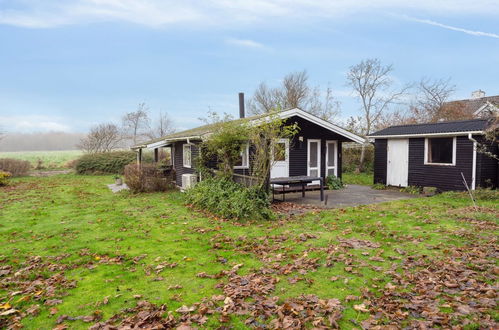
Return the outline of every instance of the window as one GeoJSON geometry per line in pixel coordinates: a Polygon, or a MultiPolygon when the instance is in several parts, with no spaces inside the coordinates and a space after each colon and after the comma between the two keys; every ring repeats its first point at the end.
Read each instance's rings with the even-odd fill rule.
{"type": "Polygon", "coordinates": [[[445,165],[455,165],[456,141],[456,137],[441,137],[437,138],[425,138],[425,157],[424,164],[445,165]]]}
{"type": "Polygon", "coordinates": [[[244,147],[243,145],[243,149],[241,153],[241,157],[235,165],[235,168],[249,168],[249,146],[247,143],[244,147]]]}
{"type": "Polygon", "coordinates": [[[273,159],[275,162],[280,161],[286,161],[286,143],[284,142],[276,142],[273,149],[273,159]]]}
{"type": "Polygon", "coordinates": [[[183,147],[183,166],[186,167],[190,168],[191,166],[191,145],[189,144],[184,144],[183,147]]]}

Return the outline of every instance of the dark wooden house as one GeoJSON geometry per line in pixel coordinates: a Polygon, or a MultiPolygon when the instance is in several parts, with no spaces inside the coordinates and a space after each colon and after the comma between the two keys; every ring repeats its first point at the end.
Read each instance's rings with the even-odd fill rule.
{"type": "MultiPolygon", "coordinates": [[[[482,144],[486,142],[484,138],[485,131],[491,124],[493,120],[483,119],[410,125],[393,126],[379,131],[368,137],[374,139],[375,149],[374,174],[374,182],[394,186],[404,187],[408,186],[435,187],[442,191],[466,189],[462,178],[462,174],[472,190],[478,187],[497,187],[498,181],[498,161],[490,156],[477,151],[477,144],[482,144]]],[[[488,151],[498,156],[498,144],[487,144],[488,151]]]]}
{"type": "MultiPolygon", "coordinates": [[[[278,112],[277,116],[287,123],[298,123],[299,133],[291,139],[283,139],[275,142],[281,144],[285,151],[280,159],[274,159],[270,177],[312,176],[325,178],[329,175],[341,176],[342,142],[355,142],[362,143],[364,139],[336,125],[300,109],[296,108],[278,112]]],[[[145,148],[149,149],[170,148],[172,156],[172,164],[176,174],[176,184],[180,187],[186,187],[193,181],[200,179],[195,177],[196,170],[195,165],[195,160],[199,154],[201,142],[209,137],[213,128],[212,124],[176,133],[143,143],[134,147],[140,158],[141,150],[145,148]]],[[[235,173],[243,175],[251,175],[251,155],[253,146],[248,145],[241,155],[241,161],[235,168],[235,173]]],[[[256,125],[268,116],[261,115],[239,119],[256,125]]],[[[244,118],[244,109],[239,114],[244,118]]]]}

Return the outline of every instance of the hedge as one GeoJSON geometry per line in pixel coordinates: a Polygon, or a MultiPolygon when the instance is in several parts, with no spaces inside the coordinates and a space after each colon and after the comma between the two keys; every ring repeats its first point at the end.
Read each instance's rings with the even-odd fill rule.
{"type": "Polygon", "coordinates": [[[78,174],[123,174],[125,166],[135,161],[136,161],[136,153],[132,151],[117,151],[113,152],[86,154],[77,159],[75,163],[75,169],[78,174]]]}

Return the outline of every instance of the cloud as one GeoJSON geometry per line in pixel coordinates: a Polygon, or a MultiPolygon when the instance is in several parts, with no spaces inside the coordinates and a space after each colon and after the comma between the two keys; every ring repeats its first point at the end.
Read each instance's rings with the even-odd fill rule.
{"type": "Polygon", "coordinates": [[[61,122],[61,119],[46,116],[30,115],[25,116],[8,116],[2,118],[2,127],[11,132],[20,132],[24,133],[35,132],[71,132],[72,130],[70,126],[65,124],[61,122]]]}
{"type": "Polygon", "coordinates": [[[160,27],[175,24],[219,25],[217,26],[263,23],[277,19],[305,19],[309,17],[330,18],[351,13],[366,12],[372,14],[377,10],[424,12],[451,14],[480,14],[492,16],[499,15],[499,2],[488,0],[421,0],[417,1],[385,0],[282,0],[176,0],[61,0],[26,0],[20,1],[2,0],[2,9],[0,9],[0,24],[4,24],[32,28],[46,28],[67,25],[122,21],[154,27],[160,27]]]}
{"type": "Polygon", "coordinates": [[[252,40],[246,39],[228,39],[225,41],[229,44],[241,47],[252,48],[264,48],[264,46],[263,44],[252,40]]]}
{"type": "Polygon", "coordinates": [[[416,22],[430,25],[439,27],[450,30],[464,33],[469,35],[489,37],[499,39],[499,34],[487,32],[472,30],[470,30],[458,27],[448,25],[426,19],[420,19],[407,16],[404,17],[407,19],[416,22]]]}

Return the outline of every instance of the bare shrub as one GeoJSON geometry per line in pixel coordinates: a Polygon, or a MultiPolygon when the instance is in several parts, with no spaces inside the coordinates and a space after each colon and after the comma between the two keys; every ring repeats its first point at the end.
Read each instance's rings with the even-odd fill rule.
{"type": "Polygon", "coordinates": [[[125,182],[132,192],[135,193],[148,192],[165,191],[172,188],[171,178],[165,176],[157,166],[152,164],[130,164],[125,167],[124,175],[125,177],[125,182]]]}
{"type": "Polygon", "coordinates": [[[88,153],[92,153],[109,152],[117,148],[122,139],[121,134],[118,127],[115,124],[109,123],[107,124],[100,124],[91,128],[91,129],[87,136],[80,140],[80,143],[78,144],[78,148],[88,153]]]}
{"type": "Polygon", "coordinates": [[[31,168],[31,165],[29,161],[7,158],[2,158],[4,159],[0,159],[0,170],[8,172],[12,174],[12,176],[22,176],[26,175],[31,168]]]}

